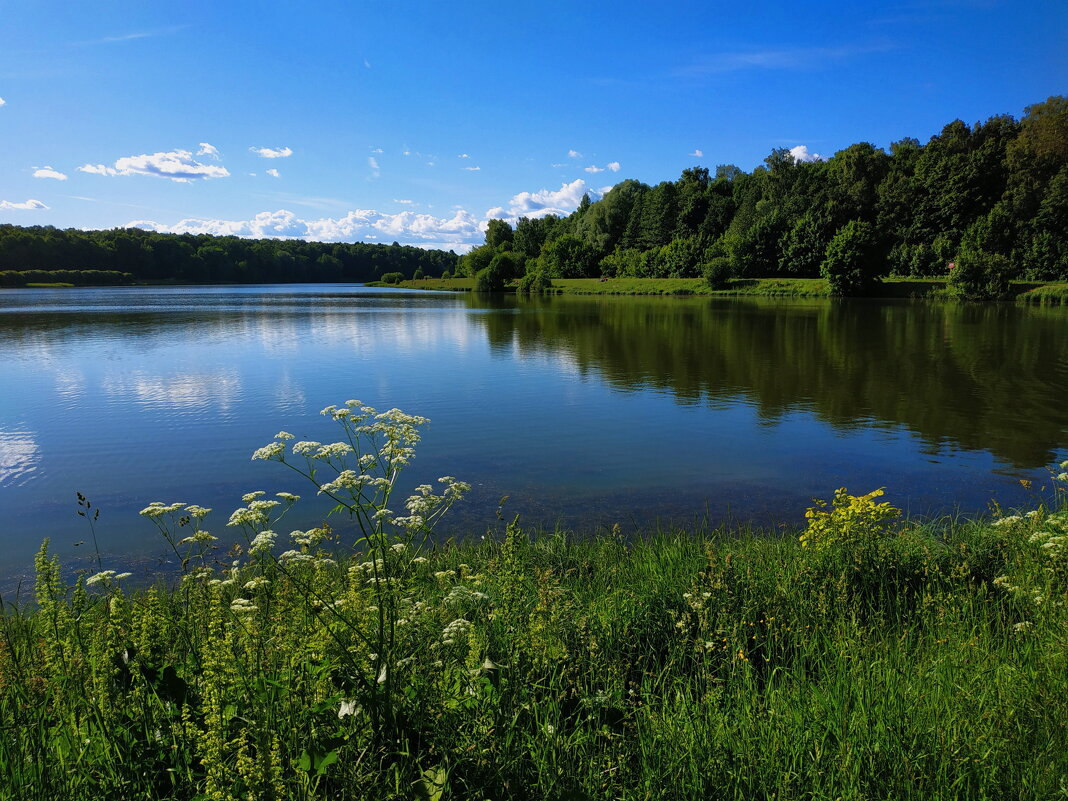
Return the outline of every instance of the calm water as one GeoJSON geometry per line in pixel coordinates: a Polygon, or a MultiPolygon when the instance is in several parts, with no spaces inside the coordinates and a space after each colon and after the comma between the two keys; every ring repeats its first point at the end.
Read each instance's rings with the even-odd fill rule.
{"type": "MultiPolygon", "coordinates": [[[[826,497],[843,484],[857,493],[886,485],[890,501],[920,514],[983,510],[993,498],[1008,506],[1029,500],[1019,480],[1047,478],[1046,465],[1068,456],[1068,316],[1064,311],[999,305],[943,306],[918,303],[630,298],[517,300],[318,285],[147,289],[2,290],[0,298],[0,578],[23,574],[45,535],[68,563],[85,556],[90,531],[75,510],[78,490],[103,511],[97,525],[101,548],[113,562],[151,563],[161,552],[158,534],[135,513],[151,500],[195,502],[215,509],[206,527],[225,537],[224,523],[242,493],[255,489],[313,494],[282,466],[249,461],[250,453],[283,427],[299,437],[333,442],[332,424],[317,414],[323,406],[356,397],[383,410],[393,406],[433,419],[409,476],[409,486],[449,473],[472,482],[475,492],[453,516],[453,527],[479,533],[496,522],[497,501],[506,494],[505,515],[588,530],[704,517],[796,523],[813,496],[826,497]]],[[[323,510],[311,503],[292,524],[313,523],[323,510]]]]}

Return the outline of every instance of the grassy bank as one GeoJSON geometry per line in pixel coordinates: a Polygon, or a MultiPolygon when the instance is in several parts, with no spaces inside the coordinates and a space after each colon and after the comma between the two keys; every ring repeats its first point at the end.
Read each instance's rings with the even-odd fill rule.
{"type": "MultiPolygon", "coordinates": [[[[760,278],[732,279],[725,289],[713,290],[704,279],[614,278],[606,280],[596,279],[557,279],[552,280],[554,294],[596,295],[659,295],[680,296],[695,295],[729,297],[735,296],[764,297],[831,297],[826,280],[817,278],[760,278]]],[[[948,299],[946,280],[937,278],[886,278],[881,280],[873,298],[928,298],[938,300],[948,299]]],[[[1068,303],[1068,283],[1040,284],[1032,282],[1012,282],[1009,296],[1021,302],[1059,305],[1068,303]]],[[[368,285],[444,291],[471,291],[474,287],[474,278],[438,279],[407,280],[391,286],[378,282],[368,285]]]]}
{"type": "Polygon", "coordinates": [[[4,608],[0,663],[0,787],[25,799],[408,799],[670,799],[1055,798],[1068,788],[1068,513],[1060,506],[984,521],[906,522],[874,493],[814,506],[802,537],[722,530],[653,533],[627,542],[612,533],[588,540],[501,525],[483,539],[424,547],[426,533],[466,486],[446,477],[441,496],[423,485],[405,503],[407,517],[386,511],[398,473],[411,456],[421,420],[393,411],[378,415],[355,402],[323,410],[344,426],[343,443],[290,443],[284,431],[253,458],[286,463],[309,479],[364,531],[358,557],[326,527],[280,537],[274,531],[296,496],[249,493],[228,520],[243,544],[227,549],[204,529],[211,510],[157,502],[143,511],[173,547],[181,576],[149,589],[126,591],[126,576],[106,570],[68,586],[57,563],[41,550],[34,608],[4,608]]]}

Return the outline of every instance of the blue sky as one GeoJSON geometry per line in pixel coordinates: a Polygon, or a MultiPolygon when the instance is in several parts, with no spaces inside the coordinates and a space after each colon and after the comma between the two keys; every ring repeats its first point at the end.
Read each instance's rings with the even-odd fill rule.
{"type": "Polygon", "coordinates": [[[652,183],[675,178],[687,166],[732,163],[751,171],[776,146],[825,157],[859,140],[881,146],[910,135],[925,141],[955,117],[972,123],[1068,92],[1068,4],[1061,0],[921,0],[897,3],[815,2],[514,2],[510,3],[318,2],[70,2],[0,0],[0,222],[99,229],[133,224],[158,230],[410,244],[464,250],[481,241],[486,218],[570,212],[587,190],[594,196],[626,177],[652,183]]]}

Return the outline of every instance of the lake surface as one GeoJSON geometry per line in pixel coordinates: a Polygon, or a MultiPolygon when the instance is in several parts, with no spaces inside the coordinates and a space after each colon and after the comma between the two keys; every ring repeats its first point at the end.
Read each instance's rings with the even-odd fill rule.
{"type": "MultiPolygon", "coordinates": [[[[382,410],[395,406],[433,420],[401,490],[449,473],[473,484],[471,497],[453,510],[451,532],[479,533],[497,524],[497,502],[507,494],[504,515],[547,526],[559,523],[582,530],[726,519],[796,524],[812,501],[844,485],[856,494],[886,485],[888,500],[919,515],[983,511],[992,500],[1008,506],[1031,501],[1053,462],[1068,457],[1068,311],[1006,304],[944,305],[909,302],[679,298],[480,298],[470,295],[373,289],[350,285],[0,290],[0,577],[8,583],[26,572],[43,536],[68,563],[84,564],[91,532],[77,512],[76,491],[102,510],[96,531],[109,564],[151,564],[162,552],[159,534],[136,512],[152,500],[193,502],[216,509],[205,527],[230,542],[224,523],[245,491],[315,493],[281,465],[249,460],[281,428],[307,439],[334,441],[334,424],[317,414],[322,407],[355,397],[382,410]]],[[[318,521],[325,508],[301,501],[292,528],[318,521]]]]}

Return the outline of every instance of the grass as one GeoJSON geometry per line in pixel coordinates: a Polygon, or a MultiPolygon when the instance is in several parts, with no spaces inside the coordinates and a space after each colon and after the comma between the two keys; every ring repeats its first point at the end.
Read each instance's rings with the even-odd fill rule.
{"type": "MultiPolygon", "coordinates": [[[[553,279],[553,294],[598,295],[649,295],[682,296],[693,295],[727,297],[737,296],[762,297],[831,297],[825,280],[818,278],[756,278],[732,279],[728,288],[713,291],[704,279],[625,278],[553,279]]],[[[878,291],[872,297],[885,298],[929,298],[935,300],[951,300],[945,278],[911,278],[889,277],[881,279],[878,291]]],[[[1055,304],[1068,304],[1068,283],[1046,283],[1012,282],[1010,293],[1018,302],[1055,304]]],[[[474,280],[469,278],[437,279],[429,278],[392,285],[376,282],[368,286],[395,286],[403,288],[449,291],[473,291],[474,280]]]]}
{"type": "Polygon", "coordinates": [[[821,530],[843,535],[806,549],[793,537],[724,530],[653,532],[628,542],[610,534],[579,540],[561,531],[529,535],[516,524],[485,538],[426,549],[390,547],[372,559],[305,548],[300,560],[208,551],[186,565],[186,578],[128,592],[117,577],[67,587],[56,563],[41,551],[35,608],[4,608],[0,658],[0,795],[25,799],[550,799],[982,799],[1062,798],[1068,786],[1068,599],[1063,544],[1043,550],[1034,533],[1063,531],[1068,517],[1044,511],[999,525],[963,519],[881,526],[870,520],[831,519],[821,530]],[[387,605],[395,609],[389,641],[375,640],[387,605]],[[239,570],[201,572],[215,558],[242,560],[239,570]]]}
{"type": "MultiPolygon", "coordinates": [[[[440,496],[423,484],[404,503],[405,517],[387,510],[398,476],[413,455],[424,418],[347,403],[322,410],[342,427],[342,441],[325,445],[281,432],[252,459],[282,463],[312,483],[361,536],[345,542],[326,524],[278,543],[282,519],[299,497],[248,493],[226,523],[245,536],[225,551],[202,526],[212,511],[195,505],[154,503],[142,511],[175,551],[175,573],[148,588],[126,587],[132,575],[108,570],[70,582],[44,543],[36,561],[35,605],[3,604],[0,628],[0,797],[73,801],[105,798],[210,801],[305,799],[985,799],[1061,798],[1068,789],[1068,515],[1062,490],[1053,508],[991,520],[906,521],[875,492],[855,497],[842,490],[809,510],[803,537],[746,530],[656,531],[625,541],[616,530],[588,539],[500,524],[479,539],[430,545],[432,525],[469,487],[445,476],[440,496]]],[[[82,496],[79,503],[96,542],[95,514],[82,496]]]]}

